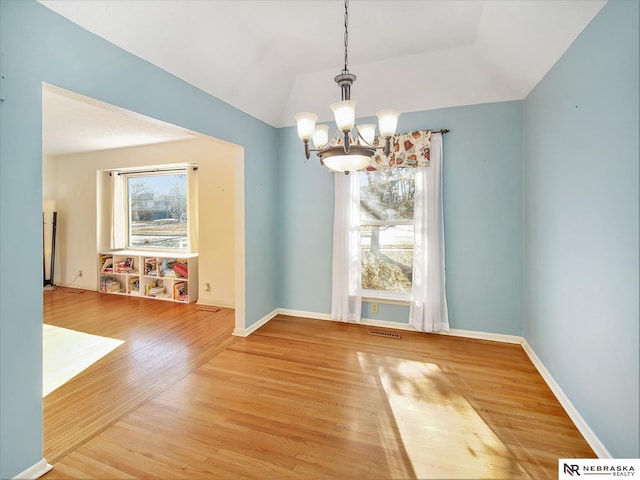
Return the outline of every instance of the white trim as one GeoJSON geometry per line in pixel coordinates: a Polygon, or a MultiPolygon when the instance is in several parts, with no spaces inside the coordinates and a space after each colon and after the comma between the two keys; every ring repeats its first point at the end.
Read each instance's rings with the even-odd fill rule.
{"type": "Polygon", "coordinates": [[[381,303],[389,305],[401,305],[407,307],[412,303],[409,297],[403,298],[403,296],[397,295],[398,296],[379,294],[381,295],[376,294],[373,290],[364,290],[362,293],[362,299],[363,303],[381,303]]]}
{"type": "MultiPolygon", "coordinates": [[[[453,329],[452,329],[448,331],[429,332],[435,334],[445,335],[493,341],[504,343],[521,344],[523,340],[523,337],[485,332],[481,332],[453,329]]],[[[375,327],[395,329],[409,331],[418,331],[411,325],[407,323],[394,322],[374,319],[363,318],[361,324],[375,327]]]]}
{"type": "Polygon", "coordinates": [[[36,479],[42,476],[54,468],[43,458],[35,464],[13,477],[13,480],[27,480],[36,479]]]}
{"type": "MultiPolygon", "coordinates": [[[[433,332],[431,333],[494,341],[505,343],[520,344],[523,342],[523,338],[519,336],[508,335],[485,332],[481,332],[453,329],[448,332],[433,332]]],[[[353,324],[363,325],[382,328],[386,328],[407,331],[417,331],[412,325],[402,322],[397,322],[367,318],[361,318],[361,322],[353,324]]],[[[278,314],[288,315],[290,316],[331,321],[337,321],[328,314],[304,311],[285,309],[276,309],[278,314]]]]}
{"type": "Polygon", "coordinates": [[[302,311],[289,309],[277,308],[277,314],[287,315],[290,316],[306,318],[322,320],[338,321],[332,318],[331,314],[318,313],[314,312],[302,311]]]}
{"type": "MultiPolygon", "coordinates": [[[[524,337],[486,332],[452,329],[448,332],[432,332],[438,334],[485,340],[514,344],[520,344],[537,370],[549,387],[576,427],[594,451],[599,458],[613,458],[604,445],[594,433],[535,353],[524,337]]],[[[328,314],[295,310],[278,308],[253,325],[240,336],[247,336],[279,314],[305,318],[332,321],[337,321],[328,314]]],[[[414,327],[406,323],[395,322],[365,318],[362,318],[360,323],[353,323],[361,325],[409,331],[417,331],[414,327]]]]}
{"type": "Polygon", "coordinates": [[[523,337],[519,336],[500,334],[489,332],[467,331],[469,330],[450,329],[447,333],[447,331],[432,332],[437,334],[446,335],[476,339],[486,340],[504,343],[516,344],[520,344],[524,341],[523,337]]]}
{"type": "MultiPolygon", "coordinates": [[[[403,330],[416,331],[413,326],[406,323],[394,322],[374,319],[362,318],[360,322],[341,322],[357,325],[362,325],[403,330]]],[[[340,321],[335,319],[329,314],[279,308],[281,309],[277,309],[279,314],[303,318],[315,319],[319,320],[339,322],[340,321]]]]}
{"type": "Polygon", "coordinates": [[[613,458],[602,442],[599,439],[586,422],[538,357],[532,348],[525,339],[522,340],[522,347],[557,399],[563,407],[575,425],[599,458],[613,458]]]}
{"type": "Polygon", "coordinates": [[[414,220],[399,219],[395,220],[361,220],[359,225],[366,226],[384,226],[407,225],[414,225],[414,220]]]}
{"type": "Polygon", "coordinates": [[[385,292],[366,289],[362,291],[362,301],[366,303],[377,303],[397,305],[410,306],[410,295],[407,293],[385,292]]]}
{"type": "MultiPolygon", "coordinates": [[[[524,338],[513,335],[504,335],[500,333],[476,332],[469,330],[460,330],[452,329],[447,332],[431,332],[440,335],[450,335],[456,337],[474,338],[482,340],[490,340],[496,342],[521,344],[524,338]]],[[[380,320],[373,318],[361,318],[359,323],[354,325],[366,325],[370,327],[389,328],[397,330],[403,330],[411,332],[418,332],[413,326],[403,322],[391,322],[387,320],[380,320]]],[[[294,317],[310,318],[316,320],[328,320],[336,322],[329,314],[325,313],[307,312],[300,310],[291,310],[284,308],[277,308],[278,314],[287,315],[294,317]]]]}
{"type": "Polygon", "coordinates": [[[199,253],[189,253],[184,249],[166,249],[168,248],[160,249],[130,249],[127,248],[123,249],[109,249],[98,252],[105,254],[139,256],[154,256],[164,258],[199,258],[199,253]]]}
{"type": "Polygon", "coordinates": [[[234,217],[235,221],[234,230],[234,247],[235,297],[234,331],[239,332],[244,331],[246,319],[246,249],[245,210],[244,147],[234,145],[230,151],[228,159],[234,161],[234,217]]]}
{"type": "Polygon", "coordinates": [[[248,336],[265,324],[273,318],[279,313],[279,309],[275,309],[270,313],[265,316],[261,319],[251,325],[247,328],[238,329],[237,326],[233,331],[232,335],[237,336],[244,337],[248,336]]]}
{"type": "Polygon", "coordinates": [[[417,330],[411,325],[407,323],[399,322],[395,322],[383,320],[366,318],[362,318],[360,324],[368,326],[375,327],[393,329],[408,331],[412,331],[417,332],[417,330]]]}
{"type": "Polygon", "coordinates": [[[236,307],[232,305],[224,305],[219,303],[215,303],[205,300],[198,299],[196,302],[196,305],[200,305],[208,307],[216,307],[229,309],[233,309],[236,307]]]}

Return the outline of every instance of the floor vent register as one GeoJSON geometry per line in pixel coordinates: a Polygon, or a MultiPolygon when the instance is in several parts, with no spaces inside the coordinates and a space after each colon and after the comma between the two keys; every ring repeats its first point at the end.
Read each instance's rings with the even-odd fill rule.
{"type": "Polygon", "coordinates": [[[401,339],[403,335],[396,333],[388,332],[377,330],[369,330],[369,334],[388,338],[401,339]]]}

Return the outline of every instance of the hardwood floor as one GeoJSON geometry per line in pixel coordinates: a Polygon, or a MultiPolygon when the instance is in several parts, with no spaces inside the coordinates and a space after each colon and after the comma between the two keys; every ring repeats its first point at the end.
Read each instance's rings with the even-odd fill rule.
{"type": "Polygon", "coordinates": [[[247,338],[232,338],[233,312],[224,309],[216,313],[197,310],[194,305],[177,305],[93,293],[74,294],[60,290],[45,293],[45,323],[126,340],[123,345],[45,399],[45,456],[56,468],[43,478],[261,478],[456,478],[557,478],[557,459],[595,456],[535,369],[520,346],[445,336],[400,331],[401,339],[370,336],[368,327],[282,316],[278,316],[247,338]]]}
{"type": "Polygon", "coordinates": [[[157,395],[205,363],[235,340],[231,335],[235,316],[232,310],[222,309],[216,313],[197,310],[195,304],[183,304],[149,300],[141,298],[107,295],[89,291],[64,288],[44,292],[44,323],[125,341],[122,345],[94,364],[72,380],[43,398],[44,418],[44,455],[50,463],[54,463],[84,442],[157,395]]]}

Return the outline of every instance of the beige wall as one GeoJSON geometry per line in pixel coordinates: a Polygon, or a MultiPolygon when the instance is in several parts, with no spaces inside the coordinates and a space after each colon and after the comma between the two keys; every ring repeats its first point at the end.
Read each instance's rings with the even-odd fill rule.
{"type": "Polygon", "coordinates": [[[236,177],[241,174],[242,151],[240,147],[211,139],[200,139],[53,157],[43,158],[43,194],[56,196],[58,213],[58,260],[56,266],[56,284],[63,285],[73,280],[81,269],[85,274],[73,283],[73,287],[96,290],[98,286],[96,253],[109,246],[109,193],[103,186],[104,170],[134,167],[189,163],[198,164],[199,203],[199,303],[232,307],[236,304],[236,216],[236,197],[244,194],[235,189],[244,182],[236,177]],[[211,289],[207,292],[204,287],[208,282],[211,289]]]}
{"type": "Polygon", "coordinates": [[[55,158],[50,156],[43,156],[42,167],[43,183],[42,194],[43,200],[56,199],[56,185],[55,180],[56,174],[55,170],[56,166],[55,158]]]}

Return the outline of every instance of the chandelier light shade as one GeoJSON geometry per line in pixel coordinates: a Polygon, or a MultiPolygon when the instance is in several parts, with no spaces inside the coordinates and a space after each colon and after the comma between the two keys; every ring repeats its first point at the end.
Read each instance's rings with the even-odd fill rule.
{"type": "Polygon", "coordinates": [[[317,125],[315,129],[313,136],[314,145],[316,149],[320,149],[324,147],[328,144],[329,140],[329,125],[317,125]]]}
{"type": "Polygon", "coordinates": [[[307,141],[313,137],[315,129],[315,124],[317,120],[318,116],[315,114],[307,112],[300,112],[295,117],[297,125],[298,134],[301,140],[307,141]]]}
{"type": "Polygon", "coordinates": [[[400,112],[396,110],[382,110],[377,113],[380,136],[385,139],[384,146],[376,146],[376,124],[355,125],[355,111],[356,101],[350,98],[351,86],[357,78],[348,71],[348,10],[349,0],[345,0],[344,68],[341,73],[334,78],[341,90],[342,98],[340,102],[333,103],[330,107],[333,112],[336,125],[336,130],[330,139],[328,132],[330,128],[326,125],[315,125],[318,117],[315,113],[303,112],[295,114],[298,136],[304,142],[306,159],[309,159],[312,151],[317,153],[320,158],[320,162],[332,170],[347,173],[363,169],[368,166],[376,150],[383,150],[385,155],[390,155],[390,139],[395,135],[398,119],[400,112]],[[312,138],[315,149],[311,149],[309,142],[312,138]]]}
{"type": "Polygon", "coordinates": [[[379,123],[380,135],[386,138],[394,135],[396,131],[398,118],[401,113],[396,110],[392,110],[388,109],[386,110],[382,110],[376,113],[379,123]]]}
{"type": "Polygon", "coordinates": [[[376,125],[374,124],[365,124],[358,127],[358,130],[362,139],[368,145],[373,146],[375,141],[375,137],[376,125]]]}
{"type": "Polygon", "coordinates": [[[342,172],[348,173],[348,172],[360,170],[367,167],[371,161],[371,157],[367,154],[361,155],[353,153],[345,154],[327,157],[323,160],[325,165],[332,170],[342,172]]]}
{"type": "Polygon", "coordinates": [[[349,132],[355,127],[355,109],[356,101],[352,100],[348,100],[331,104],[331,110],[333,111],[337,127],[342,132],[349,132]]]}

